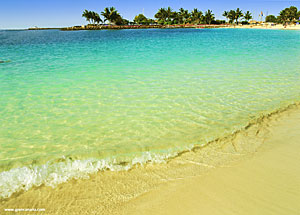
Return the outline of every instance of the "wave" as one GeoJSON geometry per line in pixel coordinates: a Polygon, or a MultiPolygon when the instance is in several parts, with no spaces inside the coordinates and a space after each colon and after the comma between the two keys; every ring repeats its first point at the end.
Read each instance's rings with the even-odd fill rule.
{"type": "Polygon", "coordinates": [[[145,151],[140,157],[136,157],[130,162],[119,162],[115,159],[94,159],[94,158],[83,160],[73,160],[70,158],[63,158],[64,161],[56,163],[47,162],[46,164],[38,166],[28,166],[16,168],[6,171],[0,173],[0,197],[5,198],[9,198],[14,193],[28,190],[34,186],[39,186],[43,185],[54,187],[59,184],[66,182],[71,179],[85,179],[89,178],[89,175],[102,170],[119,171],[126,171],[138,164],[142,165],[149,162],[158,163],[162,163],[171,157],[175,157],[177,153],[163,155],[159,155],[145,151]]]}
{"type": "Polygon", "coordinates": [[[299,108],[300,103],[295,103],[285,107],[264,115],[250,122],[244,127],[235,131],[231,134],[206,143],[202,145],[196,145],[184,151],[176,152],[169,152],[161,155],[149,152],[145,152],[141,155],[131,160],[130,162],[126,161],[121,162],[114,158],[102,159],[97,159],[93,158],[84,160],[74,160],[71,158],[63,158],[58,162],[50,162],[50,161],[43,165],[35,166],[34,165],[16,168],[6,171],[0,173],[0,198],[9,198],[12,194],[17,193],[22,191],[26,191],[35,186],[37,187],[43,185],[49,186],[54,188],[57,185],[66,182],[71,179],[88,179],[90,175],[100,171],[110,170],[111,171],[126,171],[137,165],[141,165],[142,166],[148,163],[164,163],[171,159],[179,156],[184,153],[198,149],[209,144],[223,140],[227,140],[234,137],[241,132],[246,130],[255,125],[259,125],[266,120],[269,120],[273,115],[277,115],[290,109],[299,108]]]}

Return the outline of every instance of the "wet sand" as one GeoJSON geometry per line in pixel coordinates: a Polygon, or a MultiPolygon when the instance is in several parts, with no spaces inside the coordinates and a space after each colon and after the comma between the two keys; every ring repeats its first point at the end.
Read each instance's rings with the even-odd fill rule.
{"type": "Polygon", "coordinates": [[[54,188],[44,186],[35,188],[23,193],[14,194],[11,198],[0,201],[1,215],[5,209],[24,209],[28,208],[45,209],[44,214],[203,214],[287,214],[291,215],[299,213],[300,191],[300,104],[289,107],[260,118],[251,123],[243,129],[231,135],[214,141],[205,146],[197,146],[191,151],[184,152],[162,164],[154,164],[148,163],[145,167],[138,166],[128,171],[115,172],[111,171],[102,171],[86,179],[71,180],[54,188]]]}
{"type": "Polygon", "coordinates": [[[237,214],[241,215],[246,214],[272,214],[293,215],[300,214],[300,123],[300,110],[289,113],[272,124],[269,128],[270,132],[265,138],[265,144],[260,147],[252,157],[229,166],[212,171],[209,175],[180,180],[167,184],[134,200],[127,205],[126,214],[163,214],[208,214],[212,215],[237,214]]]}

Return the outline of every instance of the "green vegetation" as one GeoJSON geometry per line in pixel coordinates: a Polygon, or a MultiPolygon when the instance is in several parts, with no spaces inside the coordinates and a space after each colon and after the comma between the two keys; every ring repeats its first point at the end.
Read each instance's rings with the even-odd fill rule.
{"type": "Polygon", "coordinates": [[[294,6],[290,6],[292,7],[286,8],[280,12],[280,14],[277,18],[277,22],[284,24],[292,24],[297,22],[298,21],[299,23],[300,11],[294,6]]]}
{"type": "Polygon", "coordinates": [[[203,22],[203,12],[198,10],[196,7],[191,13],[191,22],[197,24],[201,24],[199,23],[203,22]]]}
{"type": "Polygon", "coordinates": [[[236,14],[235,10],[231,10],[229,11],[225,12],[227,13],[223,12],[225,13],[223,14],[227,14],[227,17],[226,18],[230,21],[228,22],[232,24],[234,22],[236,15],[236,14]]]}
{"type": "MultiPolygon", "coordinates": [[[[131,24],[146,25],[152,25],[156,24],[163,25],[174,25],[178,24],[182,25],[189,24],[223,24],[226,22],[222,20],[215,20],[214,15],[211,10],[208,10],[204,13],[196,8],[190,12],[181,7],[178,11],[172,11],[174,10],[170,7],[166,8],[160,8],[154,16],[156,20],[147,18],[144,14],[139,14],[136,16],[131,24]]],[[[100,23],[104,24],[106,23],[112,25],[126,25],[130,23],[128,20],[122,18],[118,11],[113,7],[106,7],[102,13],[101,11],[102,20],[97,12],[85,10],[82,15],[90,25],[99,25],[100,23]]]]}
{"type": "Polygon", "coordinates": [[[190,13],[189,11],[182,8],[181,7],[177,13],[177,11],[173,11],[169,6],[167,9],[161,7],[155,15],[156,20],[157,19],[158,24],[166,25],[181,24],[211,24],[215,19],[214,15],[211,10],[206,11],[204,15],[202,11],[199,11],[197,8],[193,9],[190,13]]]}
{"type": "Polygon", "coordinates": [[[225,12],[221,15],[224,16],[226,18],[226,22],[228,22],[228,20],[229,12],[227,11],[223,11],[225,12]]]}
{"type": "Polygon", "coordinates": [[[187,12],[189,11],[182,8],[180,8],[178,14],[179,23],[177,24],[185,24],[189,22],[190,14],[191,13],[187,12]]]}
{"type": "Polygon", "coordinates": [[[250,20],[253,18],[251,13],[248,11],[244,14],[244,18],[248,23],[249,21],[250,20]]]}
{"type": "Polygon", "coordinates": [[[101,14],[104,18],[104,20],[101,19],[99,14],[93,11],[91,11],[85,10],[82,15],[82,17],[86,18],[86,20],[90,23],[88,24],[93,24],[93,25],[107,22],[108,20],[109,24],[122,25],[128,24],[130,22],[127,20],[122,18],[120,14],[118,12],[114,7],[109,7],[111,8],[105,8],[103,12],[101,12],[101,14]]]}
{"type": "Polygon", "coordinates": [[[113,7],[107,8],[109,7],[105,8],[103,12],[101,12],[101,14],[104,18],[104,24],[107,20],[109,23],[110,24],[121,25],[125,25],[129,23],[129,21],[125,19],[123,19],[116,9],[113,7]]]}
{"type": "Polygon", "coordinates": [[[211,10],[209,10],[205,12],[204,21],[205,19],[205,24],[211,24],[213,20],[214,21],[215,20],[214,13],[213,15],[211,10]]]}
{"type": "MultiPolygon", "coordinates": [[[[117,25],[126,25],[130,24],[145,25],[175,25],[198,24],[223,24],[227,22],[232,23],[239,24],[240,22],[243,24],[249,24],[249,20],[253,19],[251,12],[247,10],[244,14],[241,9],[237,8],[236,10],[225,11],[222,15],[226,18],[226,22],[223,20],[215,20],[215,16],[211,10],[208,10],[204,13],[196,8],[190,12],[182,7],[177,11],[173,11],[172,7],[164,8],[160,8],[154,16],[156,20],[147,18],[144,14],[138,14],[134,19],[132,23],[122,17],[117,10],[113,7],[108,7],[101,12],[102,20],[99,14],[93,11],[85,10],[82,15],[91,26],[102,24],[117,25]]],[[[280,12],[279,16],[270,15],[266,17],[265,21],[269,22],[287,24],[291,24],[299,22],[300,12],[296,7],[292,6],[284,9],[280,12]]]]}
{"type": "Polygon", "coordinates": [[[266,15],[265,22],[277,23],[277,18],[273,15],[268,15],[267,17],[266,15]]]}
{"type": "Polygon", "coordinates": [[[241,18],[244,18],[246,21],[247,24],[249,20],[252,19],[252,14],[248,11],[244,14],[241,12],[243,11],[238,8],[236,10],[224,11],[223,15],[228,21],[229,19],[229,23],[233,24],[235,20],[236,24],[238,24],[241,18]]]}
{"type": "Polygon", "coordinates": [[[235,16],[236,14],[235,18],[237,25],[238,23],[241,17],[242,19],[243,15],[242,10],[241,11],[238,7],[235,12],[235,16]]]}
{"type": "Polygon", "coordinates": [[[96,22],[98,25],[101,21],[102,24],[103,22],[98,13],[91,11],[85,10],[82,15],[82,17],[85,17],[87,21],[91,24],[92,21],[94,25],[96,22]]]}
{"type": "Polygon", "coordinates": [[[138,14],[140,15],[135,16],[134,20],[132,21],[138,24],[143,24],[147,23],[147,19],[148,20],[143,14],[138,14]]]}
{"type": "Polygon", "coordinates": [[[286,8],[279,13],[279,16],[275,17],[274,15],[268,15],[265,20],[266,22],[279,23],[286,25],[287,24],[295,24],[296,22],[300,22],[299,20],[300,18],[300,11],[294,6],[290,6],[292,7],[286,8]]]}

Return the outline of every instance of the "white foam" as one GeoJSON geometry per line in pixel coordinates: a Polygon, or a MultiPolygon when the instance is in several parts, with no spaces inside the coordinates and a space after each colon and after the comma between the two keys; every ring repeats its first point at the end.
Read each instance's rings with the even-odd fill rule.
{"type": "Polygon", "coordinates": [[[177,155],[177,153],[170,153],[163,155],[159,155],[154,153],[146,152],[140,156],[133,159],[130,163],[122,164],[122,165],[114,159],[103,159],[99,160],[95,159],[79,160],[73,160],[75,161],[67,160],[56,163],[51,163],[49,162],[46,164],[38,166],[29,166],[11,169],[12,170],[1,172],[0,175],[0,197],[4,198],[8,198],[14,193],[22,191],[27,191],[34,186],[40,186],[43,184],[54,188],[57,184],[63,183],[71,179],[89,178],[90,174],[103,170],[119,171],[124,170],[129,170],[133,166],[137,164],[141,164],[142,165],[148,162],[159,163],[165,162],[167,158],[173,157],[177,155]]]}

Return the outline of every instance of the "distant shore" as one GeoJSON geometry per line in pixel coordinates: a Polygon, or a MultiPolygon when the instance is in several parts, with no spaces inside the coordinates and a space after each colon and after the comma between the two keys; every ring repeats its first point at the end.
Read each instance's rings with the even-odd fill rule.
{"type": "Polygon", "coordinates": [[[285,26],[281,24],[272,25],[270,24],[261,24],[259,25],[234,25],[226,26],[226,28],[236,28],[255,29],[270,29],[287,30],[300,30],[300,25],[287,25],[285,26]]]}
{"type": "Polygon", "coordinates": [[[210,25],[206,24],[198,25],[188,24],[184,24],[186,25],[89,25],[77,26],[58,28],[37,28],[39,27],[31,28],[27,29],[30,30],[47,30],[56,29],[64,31],[68,31],[85,30],[112,30],[131,29],[156,29],[175,28],[221,28],[228,27],[228,25],[210,25]]]}
{"type": "Polygon", "coordinates": [[[285,26],[281,24],[274,25],[268,24],[261,24],[257,25],[253,24],[247,25],[231,25],[227,24],[215,25],[210,25],[206,24],[200,25],[187,24],[185,25],[92,25],[74,26],[70,27],[54,28],[37,28],[39,27],[32,28],[28,28],[28,30],[57,30],[68,31],[89,30],[111,30],[132,29],[163,29],[184,28],[234,28],[255,29],[271,29],[292,30],[300,30],[300,25],[287,25],[285,26]]]}

